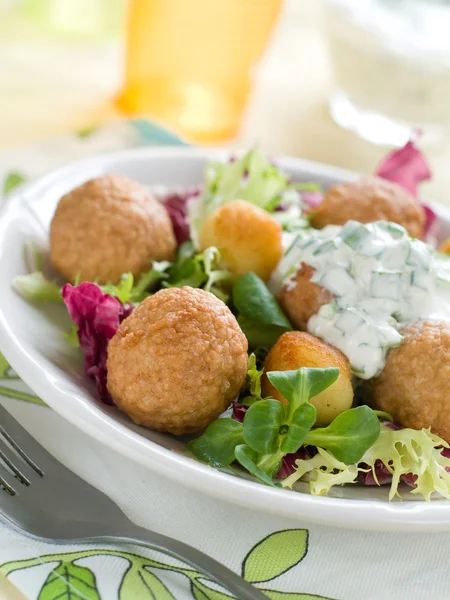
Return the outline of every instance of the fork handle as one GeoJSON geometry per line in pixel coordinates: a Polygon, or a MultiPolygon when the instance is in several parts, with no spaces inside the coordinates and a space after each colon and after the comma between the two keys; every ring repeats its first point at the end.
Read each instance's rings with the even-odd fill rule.
{"type": "Polygon", "coordinates": [[[238,600],[267,600],[267,596],[247,582],[238,575],[214,559],[193,547],[174,539],[130,523],[122,535],[104,535],[83,540],[90,542],[127,542],[139,545],[162,552],[200,571],[224,587],[235,595],[238,600]]]}

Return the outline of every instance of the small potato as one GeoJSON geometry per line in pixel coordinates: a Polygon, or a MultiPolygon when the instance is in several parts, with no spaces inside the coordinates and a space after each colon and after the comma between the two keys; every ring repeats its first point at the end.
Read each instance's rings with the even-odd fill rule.
{"type": "Polygon", "coordinates": [[[272,218],[268,212],[248,202],[240,200],[236,200],[227,203],[212,213],[206,220],[200,235],[200,243],[202,250],[212,246],[218,247],[221,253],[223,265],[237,275],[241,275],[252,271],[265,281],[269,279],[272,272],[277,265],[282,255],[282,230],[280,225],[272,218]]]}
{"type": "MultiPolygon", "coordinates": [[[[340,371],[339,377],[330,387],[311,399],[311,403],[315,406],[317,413],[316,426],[325,426],[331,423],[335,417],[351,407],[353,402],[353,390],[351,380],[351,372],[348,360],[338,349],[307,333],[298,331],[284,333],[271,349],[265,361],[265,372],[276,371],[294,370],[302,367],[319,368],[338,367],[340,371]]],[[[271,396],[285,404],[285,400],[264,375],[262,386],[263,396],[271,396]]]]}
{"type": "Polygon", "coordinates": [[[439,250],[439,252],[447,254],[450,254],[450,238],[448,238],[440,245],[439,250]]]}

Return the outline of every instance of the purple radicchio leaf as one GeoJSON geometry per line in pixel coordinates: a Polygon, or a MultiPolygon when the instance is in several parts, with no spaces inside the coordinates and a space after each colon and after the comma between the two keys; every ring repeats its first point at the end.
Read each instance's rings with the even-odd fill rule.
{"type": "Polygon", "coordinates": [[[200,190],[198,187],[197,189],[171,193],[161,199],[162,204],[165,206],[171,220],[177,243],[179,245],[190,240],[190,232],[188,218],[188,204],[190,200],[196,197],[200,194],[200,190]]]}
{"type": "Polygon", "coordinates": [[[414,197],[418,198],[418,186],[421,182],[431,178],[431,171],[429,166],[423,155],[415,145],[414,140],[410,140],[405,146],[388,154],[381,162],[376,170],[375,174],[382,178],[391,181],[400,185],[410,192],[414,197]]]}
{"type": "Polygon", "coordinates": [[[75,286],[67,284],[62,287],[62,296],[72,321],[77,326],[79,343],[84,356],[84,363],[86,375],[95,381],[99,398],[106,404],[114,404],[107,388],[107,348],[109,341],[115,334],[120,324],[132,311],[134,307],[130,303],[123,305],[118,300],[103,292],[95,283],[85,282],[75,286]]]}

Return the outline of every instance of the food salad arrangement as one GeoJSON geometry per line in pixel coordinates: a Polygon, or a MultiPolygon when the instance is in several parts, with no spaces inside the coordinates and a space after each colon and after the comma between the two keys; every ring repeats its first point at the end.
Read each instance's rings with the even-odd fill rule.
{"type": "Polygon", "coordinates": [[[193,457],[239,476],[251,476],[268,485],[291,488],[298,480],[309,482],[311,493],[321,495],[342,484],[387,485],[389,499],[410,492],[429,500],[433,493],[450,499],[450,399],[447,385],[450,372],[450,258],[447,245],[435,249],[437,219],[432,210],[418,201],[418,184],[431,176],[425,160],[412,142],[389,155],[372,175],[323,190],[314,182],[296,182],[257,149],[225,162],[207,164],[204,181],[197,189],[154,191],[122,175],[106,175],[87,181],[61,198],[50,226],[50,258],[55,271],[67,282],[62,285],[43,271],[41,254],[35,250],[36,270],[13,281],[16,291],[31,302],[64,302],[74,326],[66,333],[67,341],[83,352],[86,375],[95,382],[99,400],[116,406],[138,424],[185,438],[187,450],[193,457]]]}

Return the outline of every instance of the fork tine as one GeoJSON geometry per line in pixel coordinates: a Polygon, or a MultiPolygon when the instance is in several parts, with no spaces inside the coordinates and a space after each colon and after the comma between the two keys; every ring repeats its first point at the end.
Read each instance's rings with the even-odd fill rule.
{"type": "Polygon", "coordinates": [[[11,496],[14,496],[16,492],[17,483],[18,482],[14,483],[14,477],[0,461],[0,505],[2,500],[2,497],[5,492],[11,496]]]}
{"type": "Polygon", "coordinates": [[[33,482],[38,481],[42,477],[41,473],[35,471],[23,458],[18,452],[14,450],[14,446],[10,443],[10,445],[3,441],[2,436],[3,431],[0,425],[0,459],[13,474],[15,478],[25,485],[29,485],[33,482]]]}
{"type": "Polygon", "coordinates": [[[46,469],[58,462],[27,432],[5,408],[0,403],[0,440],[2,435],[14,448],[21,457],[37,474],[44,475],[46,469]]]}

